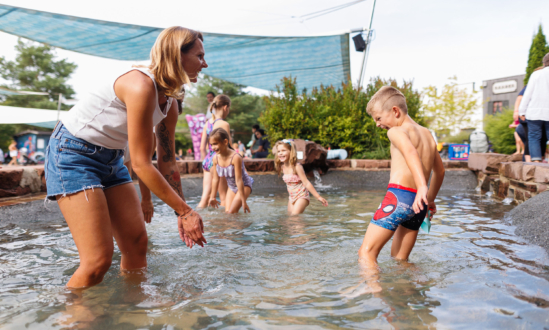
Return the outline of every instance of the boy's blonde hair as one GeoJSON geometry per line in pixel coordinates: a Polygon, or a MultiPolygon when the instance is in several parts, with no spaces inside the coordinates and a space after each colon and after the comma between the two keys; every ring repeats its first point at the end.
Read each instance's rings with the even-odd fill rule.
{"type": "Polygon", "coordinates": [[[231,102],[230,98],[227,95],[221,94],[216,96],[215,97],[210,106],[210,111],[214,120],[217,119],[215,115],[214,110],[216,110],[226,105],[229,107],[231,106],[231,102]]]}
{"type": "Polygon", "coordinates": [[[282,170],[282,163],[278,157],[278,146],[282,145],[285,149],[290,150],[289,162],[292,168],[294,174],[297,174],[296,170],[297,158],[297,154],[296,147],[293,141],[285,140],[276,142],[272,150],[275,157],[275,169],[280,177],[282,170]]]}
{"type": "MultiPolygon", "coordinates": [[[[174,26],[166,29],[161,32],[157,38],[150,52],[151,63],[148,67],[149,71],[154,75],[157,86],[157,88],[168,96],[181,100],[184,95],[183,85],[191,83],[190,78],[183,68],[181,60],[181,52],[186,53],[192,48],[195,42],[199,39],[203,41],[203,33],[179,26],[174,26]]],[[[144,66],[135,66],[139,68],[144,66]]]]}
{"type": "Polygon", "coordinates": [[[368,103],[366,110],[369,115],[373,115],[374,107],[379,104],[379,108],[383,111],[390,111],[394,105],[396,106],[405,114],[409,113],[408,112],[405,95],[397,89],[391,86],[384,86],[376,92],[372,97],[368,103]]]}

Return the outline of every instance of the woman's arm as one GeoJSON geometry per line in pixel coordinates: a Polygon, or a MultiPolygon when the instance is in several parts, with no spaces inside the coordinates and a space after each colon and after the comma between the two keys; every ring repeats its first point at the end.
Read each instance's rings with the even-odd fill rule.
{"type": "Polygon", "coordinates": [[[296,164],[296,171],[304,186],[311,194],[325,206],[328,206],[328,202],[318,194],[318,193],[314,187],[307,178],[303,168],[301,164],[297,163],[299,164],[296,164]]]}
{"type": "MultiPolygon", "coordinates": [[[[153,165],[150,155],[153,145],[152,130],[153,124],[152,119],[158,100],[153,82],[149,77],[138,71],[131,71],[118,79],[115,83],[115,92],[118,98],[125,103],[127,108],[129,149],[132,159],[133,170],[151,191],[183,217],[178,217],[178,226],[190,237],[193,241],[202,246],[206,242],[202,234],[202,218],[194,215],[191,209],[179,195],[175,192],[162,175],[153,165]]],[[[180,235],[183,241],[185,235],[180,235]]],[[[174,152],[171,156],[175,158],[174,152]]]]}
{"type": "Polygon", "coordinates": [[[242,200],[242,207],[245,214],[247,212],[250,213],[250,210],[248,205],[247,204],[247,200],[246,195],[244,192],[244,183],[242,177],[242,161],[243,161],[241,157],[234,157],[233,162],[234,162],[235,174],[235,182],[237,186],[238,192],[240,192],[241,202],[242,200]]]}
{"type": "Polygon", "coordinates": [[[219,204],[216,199],[219,183],[219,177],[217,171],[217,158],[215,155],[212,160],[212,167],[210,168],[210,172],[212,176],[212,187],[210,196],[209,205],[213,207],[218,208],[219,204]]]}

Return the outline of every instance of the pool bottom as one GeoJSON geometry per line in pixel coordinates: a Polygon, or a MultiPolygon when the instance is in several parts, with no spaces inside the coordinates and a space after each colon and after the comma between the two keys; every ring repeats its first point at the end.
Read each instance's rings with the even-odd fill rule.
{"type": "MultiPolygon", "coordinates": [[[[211,328],[250,329],[280,328],[299,329],[369,328],[380,329],[398,328],[415,329],[442,328],[541,328],[548,322],[549,271],[547,256],[540,248],[527,244],[513,233],[513,229],[499,221],[510,207],[474,194],[443,194],[438,198],[439,211],[429,235],[421,232],[409,262],[399,262],[390,258],[388,245],[380,255],[381,274],[379,282],[382,292],[369,294],[356,254],[369,221],[382,199],[385,191],[324,188],[320,191],[329,201],[330,207],[324,208],[314,199],[304,215],[290,218],[286,213],[287,193],[253,193],[249,203],[253,213],[227,216],[219,210],[202,210],[209,244],[204,248],[186,249],[178,238],[173,212],[162,202],[155,200],[156,215],[147,227],[149,235],[148,271],[142,274],[119,274],[120,252],[116,251],[113,264],[102,284],[83,292],[69,292],[63,287],[78,265],[78,256],[67,225],[49,225],[4,228],[0,233],[0,261],[3,265],[0,280],[0,325],[4,329],[27,329],[86,327],[108,329],[158,328],[193,329],[211,328]]],[[[189,198],[190,205],[195,206],[199,199],[189,198]]]]}

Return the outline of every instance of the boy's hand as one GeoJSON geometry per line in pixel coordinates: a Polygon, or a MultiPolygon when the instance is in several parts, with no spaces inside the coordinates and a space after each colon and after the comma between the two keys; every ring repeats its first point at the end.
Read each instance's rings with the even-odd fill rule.
{"type": "Polygon", "coordinates": [[[327,207],[328,206],[328,202],[323,198],[320,196],[317,198],[323,205],[323,206],[327,207]]]}
{"type": "Polygon", "coordinates": [[[428,209],[431,213],[431,216],[429,220],[431,220],[437,211],[436,205],[434,201],[428,203],[428,209]]]}
{"type": "Polygon", "coordinates": [[[242,206],[244,213],[251,213],[250,209],[245,200],[242,201],[242,206]]]}
{"type": "Polygon", "coordinates": [[[210,198],[209,205],[210,206],[216,208],[218,208],[220,204],[219,203],[215,198],[211,199],[210,198]]]}
{"type": "Polygon", "coordinates": [[[428,189],[427,185],[422,187],[418,188],[416,196],[413,205],[413,209],[416,214],[420,213],[429,203],[427,197],[428,189]]]}

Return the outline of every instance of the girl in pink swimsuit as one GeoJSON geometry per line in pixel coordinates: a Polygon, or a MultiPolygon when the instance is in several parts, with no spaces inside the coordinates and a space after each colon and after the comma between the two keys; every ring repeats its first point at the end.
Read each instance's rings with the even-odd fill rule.
{"type": "Polygon", "coordinates": [[[217,208],[219,204],[215,198],[217,191],[220,178],[225,177],[227,182],[228,188],[227,195],[225,201],[225,209],[227,213],[238,213],[242,206],[245,213],[250,211],[247,203],[247,199],[251,193],[252,189],[253,180],[246,171],[242,157],[231,147],[229,134],[222,128],[216,128],[211,133],[209,137],[209,142],[216,154],[213,158],[213,163],[211,172],[213,177],[209,205],[213,207],[217,208]]]}
{"type": "Polygon", "coordinates": [[[275,167],[279,175],[283,173],[283,179],[287,186],[289,194],[288,211],[290,215],[295,215],[303,213],[310,201],[309,193],[313,194],[324,206],[328,206],[328,202],[320,196],[313,186],[306,177],[304,170],[301,164],[297,163],[297,154],[295,144],[290,140],[285,139],[276,143],[273,149],[273,153],[275,154],[275,167]]]}

